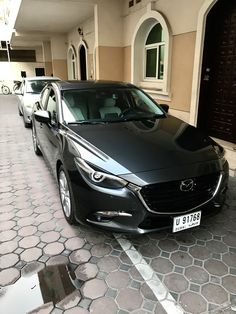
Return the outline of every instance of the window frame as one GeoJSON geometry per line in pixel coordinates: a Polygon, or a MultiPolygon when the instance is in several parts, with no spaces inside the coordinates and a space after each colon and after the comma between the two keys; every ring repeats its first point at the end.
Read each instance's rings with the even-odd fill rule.
{"type": "Polygon", "coordinates": [[[53,126],[57,125],[59,121],[59,112],[58,99],[56,91],[51,87],[49,87],[49,88],[46,101],[45,102],[45,110],[49,112],[50,112],[50,117],[51,123],[49,123],[53,126]],[[53,114],[52,116],[51,111],[48,110],[48,105],[51,92],[54,92],[55,100],[55,105],[56,111],[55,109],[56,116],[56,120],[53,119],[53,114]]]}
{"type": "MultiPolygon", "coordinates": [[[[158,78],[159,74],[159,63],[160,47],[163,46],[164,46],[164,60],[165,58],[165,41],[162,41],[146,45],[147,40],[150,33],[155,26],[159,24],[160,24],[161,28],[162,26],[158,21],[157,23],[151,26],[151,27],[147,33],[144,43],[143,62],[143,80],[147,82],[158,82],[162,83],[164,80],[164,75],[165,71],[163,71],[163,77],[162,79],[158,78]],[[156,76],[154,77],[150,77],[146,76],[147,68],[147,50],[151,50],[149,49],[155,49],[157,50],[156,61],[156,76]]],[[[162,30],[163,32],[163,27],[162,30]]]]}

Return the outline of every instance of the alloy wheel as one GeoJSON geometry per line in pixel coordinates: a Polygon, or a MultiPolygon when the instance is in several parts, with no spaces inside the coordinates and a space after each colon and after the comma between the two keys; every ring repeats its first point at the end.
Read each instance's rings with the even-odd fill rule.
{"type": "Polygon", "coordinates": [[[59,188],[61,200],[62,206],[65,216],[69,218],[71,215],[71,200],[69,188],[67,179],[65,174],[63,170],[61,170],[59,176],[59,188]]]}

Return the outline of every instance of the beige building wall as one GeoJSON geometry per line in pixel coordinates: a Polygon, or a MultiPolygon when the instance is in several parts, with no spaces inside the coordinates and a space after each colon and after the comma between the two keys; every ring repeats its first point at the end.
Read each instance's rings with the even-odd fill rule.
{"type": "Polygon", "coordinates": [[[51,43],[52,63],[52,72],[53,76],[56,76],[64,80],[68,79],[67,66],[67,39],[65,35],[55,35],[55,36],[51,38],[51,43]]]}
{"type": "Polygon", "coordinates": [[[67,61],[64,59],[58,60],[60,59],[53,59],[52,62],[52,72],[53,76],[59,77],[59,78],[63,80],[67,80],[68,76],[67,75],[67,61]]]}
{"type": "Polygon", "coordinates": [[[122,47],[107,47],[101,46],[99,48],[98,46],[98,51],[99,73],[99,79],[105,80],[109,80],[122,81],[124,77],[124,73],[123,68],[124,64],[123,49],[122,47]]]}
{"type": "Polygon", "coordinates": [[[44,62],[45,71],[45,75],[48,76],[49,76],[54,73],[53,72],[52,62],[44,62]]]}
{"type": "Polygon", "coordinates": [[[124,47],[123,51],[124,57],[124,61],[123,80],[127,82],[130,82],[131,80],[131,46],[128,46],[124,47]]]}
{"type": "Polygon", "coordinates": [[[191,96],[191,92],[193,73],[193,68],[194,54],[195,46],[196,32],[192,32],[173,36],[172,58],[171,75],[171,108],[176,109],[183,111],[190,111],[191,96]]]}

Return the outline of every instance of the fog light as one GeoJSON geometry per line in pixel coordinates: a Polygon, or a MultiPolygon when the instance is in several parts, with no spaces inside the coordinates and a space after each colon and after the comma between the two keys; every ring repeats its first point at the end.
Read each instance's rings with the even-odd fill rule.
{"type": "Polygon", "coordinates": [[[110,218],[119,217],[117,216],[122,217],[132,217],[132,214],[126,212],[120,211],[100,211],[96,212],[96,215],[101,218],[110,218]]]}

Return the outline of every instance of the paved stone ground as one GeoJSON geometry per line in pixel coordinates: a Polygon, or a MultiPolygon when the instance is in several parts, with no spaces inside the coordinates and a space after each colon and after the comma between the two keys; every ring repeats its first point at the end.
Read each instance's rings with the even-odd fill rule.
{"type": "MultiPolygon", "coordinates": [[[[0,288],[0,310],[1,300],[8,292],[8,286],[17,282],[19,278],[36,272],[49,265],[61,264],[70,262],[77,276],[83,283],[79,291],[56,305],[49,303],[40,309],[33,311],[33,313],[53,313],[57,314],[92,313],[105,314],[150,313],[163,314],[176,312],[165,311],[145,280],[119,244],[112,233],[98,231],[90,227],[68,225],[63,216],[59,199],[56,183],[42,157],[38,157],[33,153],[30,129],[25,129],[22,120],[17,114],[16,97],[12,96],[0,96],[0,288]]],[[[226,205],[220,214],[207,220],[199,228],[173,235],[165,232],[139,236],[122,236],[121,239],[130,243],[143,258],[158,280],[163,284],[186,313],[236,313],[236,180],[231,178],[226,205]]],[[[21,314],[19,313],[7,313],[3,314],[21,314]]]]}

